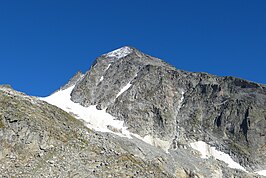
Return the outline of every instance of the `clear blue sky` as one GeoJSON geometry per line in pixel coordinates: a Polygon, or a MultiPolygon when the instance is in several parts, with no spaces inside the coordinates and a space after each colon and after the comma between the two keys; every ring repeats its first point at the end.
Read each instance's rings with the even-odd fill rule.
{"type": "Polygon", "coordinates": [[[0,84],[10,84],[17,90],[25,92],[30,95],[45,96],[57,89],[79,70],[87,71],[94,59],[102,54],[125,45],[133,46],[148,54],[161,58],[180,69],[191,71],[207,72],[221,76],[230,75],[266,84],[266,0],[260,0],[160,0],[99,0],[95,1],[85,0],[1,0],[0,8],[0,84]]]}

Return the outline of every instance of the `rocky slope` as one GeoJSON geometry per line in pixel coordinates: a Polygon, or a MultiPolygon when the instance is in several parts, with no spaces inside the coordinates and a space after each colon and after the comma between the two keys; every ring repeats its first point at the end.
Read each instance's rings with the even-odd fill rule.
{"type": "Polygon", "coordinates": [[[124,142],[117,142],[115,137],[109,134],[105,134],[97,133],[85,127],[83,123],[57,107],[48,104],[34,97],[30,97],[6,87],[0,87],[0,155],[0,173],[1,177],[109,177],[130,177],[134,176],[141,177],[174,177],[164,168],[152,160],[145,160],[133,155],[126,147],[134,147],[131,145],[127,146],[124,142]]]}
{"type": "Polygon", "coordinates": [[[5,177],[169,177],[261,177],[254,172],[266,170],[265,162],[266,158],[266,86],[232,77],[219,77],[204,73],[195,73],[178,70],[159,59],[150,56],[130,47],[124,47],[99,57],[85,74],[79,72],[64,86],[47,98],[41,98],[31,97],[5,86],[0,86],[0,176],[5,177]]]}

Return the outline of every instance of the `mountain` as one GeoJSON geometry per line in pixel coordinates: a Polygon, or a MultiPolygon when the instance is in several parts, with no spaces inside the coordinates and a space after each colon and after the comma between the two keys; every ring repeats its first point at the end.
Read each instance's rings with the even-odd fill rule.
{"type": "Polygon", "coordinates": [[[266,85],[256,83],[233,77],[220,77],[204,73],[196,73],[179,70],[159,59],[148,55],[132,47],[125,46],[97,58],[89,70],[84,74],[79,71],[71,78],[67,84],[49,96],[44,98],[32,97],[16,91],[7,86],[0,86],[0,174],[4,177],[132,177],[261,177],[266,176],[266,85]]]}

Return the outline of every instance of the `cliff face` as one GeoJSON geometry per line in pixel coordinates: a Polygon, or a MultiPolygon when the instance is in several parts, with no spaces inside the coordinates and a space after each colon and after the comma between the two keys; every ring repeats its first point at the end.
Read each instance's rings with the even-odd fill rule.
{"type": "Polygon", "coordinates": [[[78,72],[67,84],[50,96],[46,98],[31,97],[5,86],[0,86],[0,176],[5,177],[125,177],[253,177],[259,177],[254,171],[265,170],[266,150],[266,86],[233,77],[219,77],[204,73],[195,73],[179,70],[159,59],[150,56],[130,47],[124,47],[99,57],[85,74],[78,72]]]}
{"type": "Polygon", "coordinates": [[[129,130],[142,136],[148,135],[177,144],[187,143],[192,140],[202,140],[233,156],[235,160],[248,168],[260,167],[263,166],[266,159],[266,138],[265,134],[266,128],[266,86],[232,77],[219,77],[204,73],[195,73],[178,70],[162,61],[156,58],[146,55],[133,48],[129,48],[130,52],[122,57],[108,54],[99,57],[89,71],[85,74],[84,78],[77,83],[72,93],[72,100],[85,106],[92,105],[97,105],[97,108],[102,109],[107,108],[107,112],[119,119],[124,120],[129,130]]]}

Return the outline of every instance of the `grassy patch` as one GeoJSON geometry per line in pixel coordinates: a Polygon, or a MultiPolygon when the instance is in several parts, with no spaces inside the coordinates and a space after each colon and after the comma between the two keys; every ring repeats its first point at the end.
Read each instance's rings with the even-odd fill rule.
{"type": "Polygon", "coordinates": [[[2,120],[2,116],[0,112],[0,129],[5,127],[3,121],[2,120]]]}
{"type": "Polygon", "coordinates": [[[4,125],[1,118],[0,123],[0,129],[3,128],[4,128],[4,125]]]}

